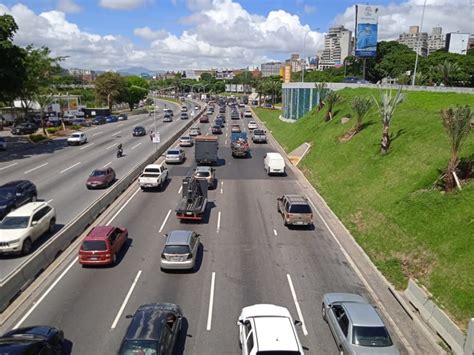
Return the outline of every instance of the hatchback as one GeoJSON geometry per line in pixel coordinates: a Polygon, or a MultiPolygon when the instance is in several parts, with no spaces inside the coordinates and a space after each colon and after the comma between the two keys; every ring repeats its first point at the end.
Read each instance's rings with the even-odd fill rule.
{"type": "Polygon", "coordinates": [[[79,252],[79,263],[83,265],[114,265],[117,261],[117,255],[128,240],[128,230],[125,228],[121,228],[110,226],[95,226],[89,233],[82,242],[79,252]]]}
{"type": "Polygon", "coordinates": [[[222,129],[220,125],[216,125],[212,126],[212,134],[222,134],[222,129]]]}
{"type": "Polygon", "coordinates": [[[172,118],[171,115],[165,114],[163,120],[163,122],[167,123],[172,122],[172,118]]]}
{"type": "Polygon", "coordinates": [[[115,171],[112,168],[108,167],[107,168],[95,169],[89,176],[86,182],[86,186],[88,189],[101,188],[107,188],[115,181],[116,177],[115,171]]]}
{"type": "Polygon", "coordinates": [[[176,230],[164,235],[166,239],[165,245],[162,252],[160,265],[161,269],[193,269],[195,266],[200,243],[200,236],[194,232],[186,230],[176,230]]]}
{"type": "Polygon", "coordinates": [[[169,164],[170,163],[183,163],[185,159],[185,152],[181,149],[171,149],[167,151],[165,158],[165,162],[169,164]]]}
{"type": "Polygon", "coordinates": [[[140,126],[135,126],[132,133],[133,136],[145,136],[146,134],[146,129],[144,127],[140,126]]]}
{"type": "Polygon", "coordinates": [[[231,132],[234,133],[241,133],[241,129],[239,125],[232,125],[231,128],[231,132]]]}

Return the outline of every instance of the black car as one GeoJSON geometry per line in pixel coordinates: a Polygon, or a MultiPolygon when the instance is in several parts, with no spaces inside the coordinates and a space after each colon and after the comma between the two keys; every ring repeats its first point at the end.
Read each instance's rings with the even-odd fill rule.
{"type": "Polygon", "coordinates": [[[19,207],[28,202],[32,201],[36,201],[37,197],[37,189],[35,185],[31,182],[27,180],[19,180],[15,181],[12,181],[0,186],[0,220],[5,216],[11,211],[19,207]]]}
{"type": "Polygon", "coordinates": [[[223,119],[218,118],[214,121],[214,125],[216,125],[222,127],[224,126],[224,124],[222,120],[223,119]]]}
{"type": "Polygon", "coordinates": [[[145,128],[141,126],[136,126],[138,127],[134,127],[132,135],[135,136],[145,136],[147,133],[145,128]]]}
{"type": "Polygon", "coordinates": [[[0,337],[0,354],[16,354],[20,355],[39,354],[63,354],[64,338],[63,331],[57,328],[48,326],[30,326],[9,331],[0,337]]]}
{"type": "Polygon", "coordinates": [[[23,123],[16,125],[11,129],[11,133],[14,135],[32,134],[36,132],[38,129],[38,125],[34,123],[23,123]]]}
{"type": "Polygon", "coordinates": [[[226,110],[225,106],[221,106],[219,109],[219,113],[221,114],[225,114],[226,110]]]}
{"type": "Polygon", "coordinates": [[[180,118],[183,119],[188,119],[189,117],[187,113],[186,112],[182,112],[180,118]]]}
{"type": "Polygon", "coordinates": [[[132,317],[130,314],[127,318],[133,318],[122,341],[118,354],[121,355],[138,353],[149,354],[172,354],[181,330],[183,314],[179,305],[168,303],[154,303],[140,306],[132,317]]]}
{"type": "Polygon", "coordinates": [[[217,125],[217,124],[213,126],[212,127],[212,134],[222,134],[222,130],[221,125],[217,125]]]}
{"type": "Polygon", "coordinates": [[[99,116],[95,117],[92,121],[92,124],[95,125],[102,125],[107,123],[106,120],[105,116],[99,116]]]}
{"type": "Polygon", "coordinates": [[[223,114],[218,114],[216,118],[222,120],[223,123],[226,123],[225,115],[223,114]]]}

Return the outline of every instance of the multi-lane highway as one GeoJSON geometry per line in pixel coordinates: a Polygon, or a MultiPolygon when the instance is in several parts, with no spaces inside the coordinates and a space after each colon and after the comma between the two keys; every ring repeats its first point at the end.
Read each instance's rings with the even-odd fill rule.
{"type": "MultiPolygon", "coordinates": [[[[125,315],[133,313],[141,304],[156,302],[170,302],[180,304],[186,318],[176,353],[192,354],[240,354],[236,321],[242,308],[257,303],[271,303],[287,307],[294,318],[304,322],[299,329],[299,336],[308,354],[338,354],[334,340],[320,313],[322,295],[327,292],[355,292],[371,298],[366,289],[341,252],[334,239],[316,215],[314,229],[289,229],[283,226],[282,220],[276,209],[276,198],[286,193],[303,193],[296,175],[288,168],[288,175],[283,177],[267,176],[263,168],[263,157],[268,152],[277,150],[271,144],[251,145],[251,158],[245,159],[232,158],[229,147],[231,121],[228,117],[224,132],[219,138],[220,165],[216,168],[217,188],[209,191],[209,205],[203,223],[180,223],[173,214],[180,195],[181,179],[192,171],[194,165],[193,148],[185,148],[187,159],[183,165],[169,166],[171,181],[162,192],[143,192],[132,186],[111,211],[101,217],[100,224],[109,224],[128,228],[130,241],[116,266],[101,268],[82,268],[77,261],[77,246],[63,262],[5,323],[1,329],[37,324],[53,325],[62,328],[68,341],[68,350],[75,354],[111,354],[116,353],[129,322],[125,315]],[[165,273],[160,270],[160,257],[164,241],[163,234],[174,229],[189,229],[201,234],[202,247],[197,268],[194,272],[165,273]]],[[[76,179],[69,189],[88,193],[83,189],[83,179],[76,179]]],[[[389,326],[393,338],[402,351],[407,352],[395,331],[389,326]]],[[[200,124],[203,134],[210,134],[211,124],[200,124]]],[[[71,154],[71,166],[80,158],[75,154],[71,154]]],[[[246,130],[247,120],[238,120],[242,127],[246,130]]],[[[108,156],[103,156],[99,163],[105,165],[108,156]]]]}
{"type": "MultiPolygon", "coordinates": [[[[85,184],[86,179],[93,169],[110,166],[115,170],[118,180],[157,148],[151,141],[150,136],[132,137],[132,128],[138,125],[143,126],[149,131],[154,128],[154,117],[146,114],[141,115],[130,115],[128,120],[92,127],[85,130],[88,140],[87,144],[79,146],[66,146],[66,137],[35,145],[15,146],[6,151],[0,153],[0,185],[13,180],[30,180],[38,187],[38,198],[50,202],[55,208],[57,212],[57,220],[56,231],[69,222],[107,190],[87,190],[85,184]],[[116,159],[116,151],[119,143],[123,144],[125,157],[116,159]]],[[[164,102],[159,102],[160,111],[157,115],[157,129],[160,133],[162,143],[188,122],[179,118],[180,107],[176,104],[167,102],[166,106],[174,108],[175,116],[172,123],[162,123],[164,102]]],[[[10,256],[0,256],[0,279],[4,278],[26,257],[10,256]]],[[[51,235],[45,235],[33,248],[37,248],[51,235]]]]}

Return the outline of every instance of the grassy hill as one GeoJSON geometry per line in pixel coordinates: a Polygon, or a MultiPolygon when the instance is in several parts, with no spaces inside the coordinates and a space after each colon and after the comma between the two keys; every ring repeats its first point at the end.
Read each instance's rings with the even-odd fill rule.
{"type": "MultiPolygon", "coordinates": [[[[299,166],[385,276],[399,289],[405,289],[408,277],[417,278],[429,289],[438,304],[443,306],[462,327],[466,327],[468,319],[474,315],[474,181],[464,186],[462,191],[447,195],[434,188],[433,184],[447,165],[450,153],[448,142],[439,114],[440,110],[457,104],[468,105],[474,109],[474,95],[447,93],[405,92],[405,101],[397,108],[392,122],[391,131],[395,136],[389,154],[383,156],[379,153],[382,125],[375,106],[366,119],[366,128],[346,143],[340,143],[339,138],[354,125],[354,118],[342,125],[340,118],[351,114],[350,103],[353,96],[374,96],[378,99],[381,92],[371,89],[345,89],[339,92],[345,101],[336,107],[336,117],[330,122],[323,122],[323,112],[317,113],[313,111],[294,124],[282,122],[278,118],[280,111],[257,109],[257,113],[287,152],[292,150],[304,142],[312,143],[312,148],[299,166]]],[[[470,134],[460,157],[474,157],[474,134],[470,134]]]]}

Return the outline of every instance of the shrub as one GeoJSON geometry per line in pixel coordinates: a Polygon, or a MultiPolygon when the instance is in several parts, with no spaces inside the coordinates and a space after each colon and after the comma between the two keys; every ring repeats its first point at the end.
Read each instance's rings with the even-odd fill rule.
{"type": "Polygon", "coordinates": [[[60,127],[51,127],[46,129],[49,134],[53,134],[62,128],[60,127]]]}
{"type": "Polygon", "coordinates": [[[80,125],[74,124],[76,125],[72,125],[71,128],[71,129],[76,130],[78,130],[82,128],[82,126],[80,125]]]}
{"type": "Polygon", "coordinates": [[[44,140],[48,138],[42,134],[32,134],[28,137],[34,142],[39,142],[44,140]]]}

